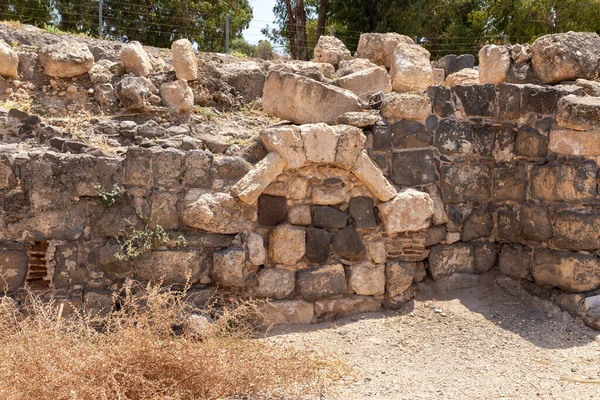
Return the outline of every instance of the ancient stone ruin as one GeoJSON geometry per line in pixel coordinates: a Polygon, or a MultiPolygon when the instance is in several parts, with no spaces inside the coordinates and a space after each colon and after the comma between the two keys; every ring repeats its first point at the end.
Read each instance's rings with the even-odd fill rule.
{"type": "Polygon", "coordinates": [[[543,36],[530,45],[484,46],[476,67],[473,55],[451,56],[432,62],[426,50],[399,34],[363,34],[354,59],[340,40],[323,36],[315,50],[315,62],[237,60],[223,55],[196,55],[188,41],[174,41],[171,51],[147,48],[136,42],[124,44],[53,35],[0,25],[0,100],[15,106],[0,110],[0,205],[0,268],[4,290],[17,297],[25,284],[89,309],[112,308],[111,294],[132,280],[178,286],[191,285],[189,292],[199,304],[218,290],[226,297],[270,299],[263,308],[272,323],[305,323],[401,305],[412,298],[424,279],[433,280],[441,291],[480,285],[482,274],[497,273],[497,283],[535,305],[544,300],[549,314],[569,313],[600,329],[600,222],[597,161],[600,154],[600,37],[594,33],[569,33],[543,36]],[[197,112],[231,112],[258,104],[270,118],[234,144],[236,127],[223,138],[220,126],[198,119],[197,112]],[[67,133],[68,117],[83,110],[95,113],[80,126],[88,138],[67,133]],[[38,97],[48,107],[46,117],[19,109],[18,104],[38,97]]]}

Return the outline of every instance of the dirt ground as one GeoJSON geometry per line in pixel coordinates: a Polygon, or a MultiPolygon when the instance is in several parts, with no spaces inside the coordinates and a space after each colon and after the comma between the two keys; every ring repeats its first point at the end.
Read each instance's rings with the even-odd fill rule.
{"type": "Polygon", "coordinates": [[[329,351],[345,360],[354,370],[353,377],[349,376],[337,386],[337,396],[331,391],[322,395],[322,399],[533,399],[600,399],[600,333],[592,330],[575,321],[551,319],[503,291],[491,277],[486,287],[448,292],[441,298],[431,286],[424,285],[416,301],[406,304],[402,310],[363,314],[331,322],[309,325],[274,327],[268,340],[329,351]]]}

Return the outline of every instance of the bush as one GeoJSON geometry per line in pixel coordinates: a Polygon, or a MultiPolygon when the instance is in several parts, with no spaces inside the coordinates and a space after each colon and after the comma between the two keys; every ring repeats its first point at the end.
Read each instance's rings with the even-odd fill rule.
{"type": "Polygon", "coordinates": [[[256,46],[253,45],[247,42],[243,37],[240,37],[232,40],[230,45],[230,49],[232,53],[239,53],[245,55],[249,57],[253,57],[254,55],[256,46]]]}
{"type": "Polygon", "coordinates": [[[187,294],[153,286],[143,288],[127,287],[115,301],[119,311],[93,314],[75,311],[67,315],[65,306],[52,301],[46,302],[30,292],[22,305],[8,297],[0,298],[0,398],[7,400],[27,399],[46,400],[69,399],[87,400],[106,399],[161,399],[178,400],[232,398],[298,398],[302,395],[320,394],[329,378],[340,379],[342,365],[314,351],[296,349],[253,338],[252,333],[257,314],[257,303],[242,303],[226,307],[201,310],[194,309],[183,300],[187,294]],[[191,329],[189,321],[200,312],[209,313],[213,323],[191,329]]]}
{"type": "Polygon", "coordinates": [[[259,41],[256,47],[256,51],[255,56],[262,59],[266,60],[270,60],[272,57],[273,53],[272,46],[270,42],[265,40],[260,40],[262,41],[259,41]]]}

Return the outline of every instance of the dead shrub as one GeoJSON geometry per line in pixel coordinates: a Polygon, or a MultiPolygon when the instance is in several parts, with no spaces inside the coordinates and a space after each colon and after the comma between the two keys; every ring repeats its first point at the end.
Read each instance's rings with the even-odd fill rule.
{"type": "Polygon", "coordinates": [[[253,337],[258,303],[249,302],[197,310],[184,301],[185,294],[156,286],[148,286],[142,289],[126,288],[115,301],[117,311],[93,314],[76,310],[66,315],[64,304],[44,300],[30,292],[22,305],[8,296],[0,299],[0,398],[8,400],[27,399],[46,400],[159,399],[286,398],[300,398],[322,394],[328,383],[339,378],[346,369],[344,364],[316,351],[278,345],[253,337]],[[212,321],[205,325],[191,326],[197,315],[209,315],[202,321],[212,321]]]}

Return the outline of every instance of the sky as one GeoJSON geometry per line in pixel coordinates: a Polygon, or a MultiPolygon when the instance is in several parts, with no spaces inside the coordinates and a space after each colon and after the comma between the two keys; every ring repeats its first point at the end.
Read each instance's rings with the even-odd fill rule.
{"type": "Polygon", "coordinates": [[[274,15],[272,11],[276,0],[250,0],[250,4],[253,10],[253,18],[248,29],[243,31],[244,37],[248,43],[256,44],[260,40],[267,39],[259,32],[267,25],[273,26],[274,15]]]}

